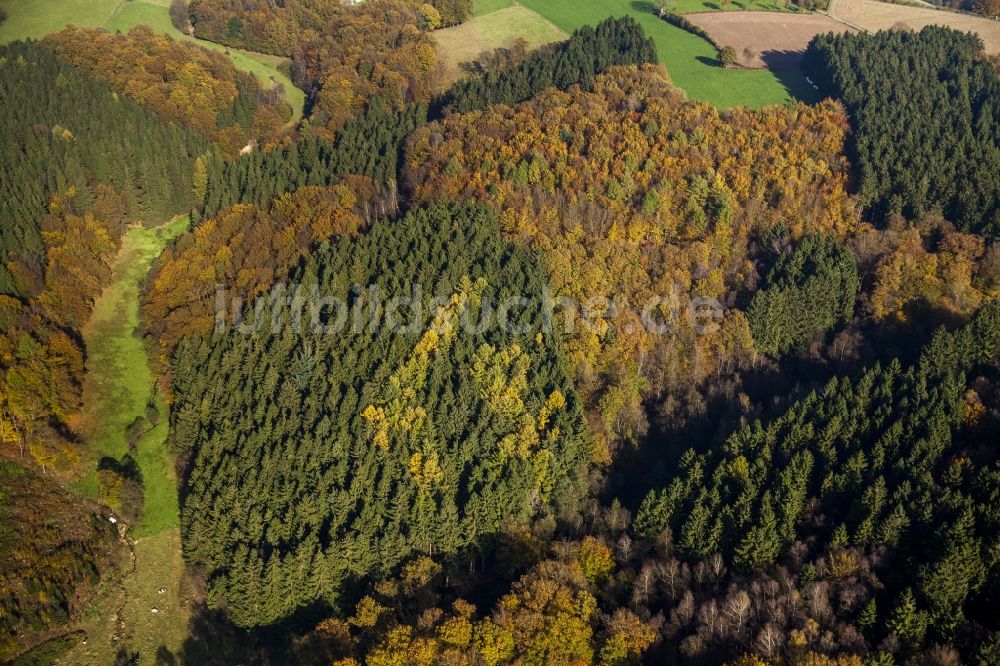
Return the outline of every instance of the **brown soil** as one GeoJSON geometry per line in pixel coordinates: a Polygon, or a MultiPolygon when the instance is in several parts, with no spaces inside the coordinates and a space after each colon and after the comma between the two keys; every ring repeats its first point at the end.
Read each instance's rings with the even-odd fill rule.
{"type": "Polygon", "coordinates": [[[739,64],[747,67],[777,69],[790,69],[798,67],[803,53],[810,40],[816,35],[831,32],[854,31],[850,27],[829,17],[818,14],[798,14],[777,12],[731,11],[687,14],[687,18],[707,31],[720,47],[731,46],[737,51],[739,64]],[[749,59],[744,53],[749,48],[749,59]]]}

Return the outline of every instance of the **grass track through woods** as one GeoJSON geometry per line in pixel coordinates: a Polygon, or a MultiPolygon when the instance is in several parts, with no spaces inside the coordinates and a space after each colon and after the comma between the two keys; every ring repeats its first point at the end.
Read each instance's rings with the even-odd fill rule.
{"type": "Polygon", "coordinates": [[[117,649],[123,646],[140,653],[141,663],[172,663],[167,656],[178,653],[187,634],[191,610],[181,589],[184,571],[180,541],[176,474],[166,447],[168,430],[167,409],[150,372],[143,342],[134,335],[138,322],[139,289],[153,262],[167,244],[190,226],[189,216],[179,216],[158,228],[132,227],[127,232],[113,267],[113,280],[97,300],[90,320],[83,331],[88,353],[84,392],[83,427],[90,472],[79,484],[81,491],[97,496],[96,467],[102,456],[121,458],[128,450],[124,429],[138,416],[144,415],[150,396],[155,400],[160,414],[157,425],[140,437],[136,456],[143,480],[145,500],[142,518],[129,535],[133,540],[134,566],[119,583],[107,586],[79,625],[89,640],[77,643],[59,662],[66,664],[113,664],[117,649]]]}
{"type": "Polygon", "coordinates": [[[135,567],[114,589],[105,590],[96,605],[92,607],[79,627],[86,635],[86,644],[79,640],[56,663],[69,666],[114,664],[116,653],[121,646],[140,654],[140,664],[174,664],[188,635],[193,606],[182,586],[184,567],[181,550],[179,526],[142,539],[134,543],[135,567]],[[116,609],[121,609],[121,618],[116,617],[116,609]],[[157,608],[158,613],[152,613],[151,608],[157,608]]]}
{"type": "MultiPolygon", "coordinates": [[[[665,65],[673,82],[688,93],[689,98],[708,101],[721,108],[728,108],[741,105],[755,108],[796,98],[809,102],[816,101],[813,92],[798,70],[775,72],[764,70],[733,70],[723,68],[718,61],[715,48],[702,38],[665,22],[658,17],[655,3],[650,0],[589,0],[583,3],[572,0],[519,0],[521,4],[537,12],[566,32],[570,32],[584,25],[595,25],[609,16],[633,16],[654,41],[661,63],[665,65]]],[[[697,7],[690,3],[681,10],[690,11],[697,7]]]]}
{"type": "Polygon", "coordinates": [[[165,449],[167,432],[166,409],[161,396],[154,394],[155,381],[150,372],[143,343],[134,334],[138,321],[139,288],[152,263],[169,241],[187,229],[190,218],[182,216],[159,228],[132,227],[126,234],[114,266],[114,279],[97,300],[91,319],[83,329],[88,355],[84,390],[83,427],[91,471],[79,484],[88,495],[97,496],[96,467],[101,458],[107,456],[120,459],[129,451],[124,429],[137,417],[145,415],[149,399],[156,400],[161,415],[158,424],[140,439],[136,457],[142,474],[145,500],[141,523],[135,527],[134,536],[138,538],[157,534],[178,524],[177,493],[174,469],[165,449]]]}

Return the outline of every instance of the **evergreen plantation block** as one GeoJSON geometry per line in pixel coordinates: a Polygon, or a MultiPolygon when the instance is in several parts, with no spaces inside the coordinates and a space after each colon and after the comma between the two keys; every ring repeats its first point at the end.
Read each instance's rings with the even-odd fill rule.
{"type": "Polygon", "coordinates": [[[347,300],[353,285],[375,285],[382,295],[410,295],[417,284],[427,307],[419,325],[397,333],[386,326],[326,335],[292,329],[287,319],[273,328],[264,309],[264,328],[251,335],[234,331],[211,338],[187,338],[178,348],[173,361],[171,428],[176,446],[193,456],[181,519],[186,557],[207,569],[213,598],[241,627],[268,625],[320,600],[333,604],[346,580],[390,575],[418,553],[459,561],[497,536],[506,526],[573,509],[579,500],[592,450],[557,337],[544,331],[540,300],[515,316],[520,333],[498,325],[470,333],[461,321],[478,322],[484,310],[513,296],[541,294],[546,276],[535,254],[500,239],[496,214],[480,207],[440,205],[412,212],[396,223],[379,222],[357,240],[341,239],[313,253],[289,280],[347,300]],[[442,297],[444,305],[430,308],[432,296],[442,297]]]}

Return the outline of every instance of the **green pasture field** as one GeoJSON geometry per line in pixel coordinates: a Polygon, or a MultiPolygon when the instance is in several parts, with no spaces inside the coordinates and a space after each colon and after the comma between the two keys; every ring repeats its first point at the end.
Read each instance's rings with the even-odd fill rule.
{"type": "Polygon", "coordinates": [[[449,84],[461,76],[460,64],[474,60],[480,54],[497,48],[510,46],[516,38],[524,38],[531,49],[545,44],[567,39],[568,35],[538,13],[522,6],[516,5],[476,16],[459,25],[433,32],[440,59],[445,69],[445,84],[449,84]]]}
{"type": "Polygon", "coordinates": [[[178,524],[176,476],[165,446],[167,431],[167,413],[162,398],[157,394],[142,341],[134,335],[138,322],[139,288],[153,261],[169,241],[188,228],[188,216],[180,216],[160,228],[132,227],[126,234],[113,268],[113,280],[97,300],[90,320],[83,331],[87,349],[87,374],[84,387],[82,417],[87,454],[90,458],[90,473],[79,482],[80,489],[92,497],[97,497],[96,467],[102,457],[122,458],[128,451],[125,430],[137,417],[144,416],[150,400],[155,401],[160,412],[159,423],[140,438],[135,456],[141,472],[145,498],[141,522],[134,529],[136,537],[154,535],[178,524]]]}
{"type": "MultiPolygon", "coordinates": [[[[691,99],[708,101],[722,109],[737,106],[759,107],[801,99],[808,102],[816,101],[812,90],[799,71],[740,70],[723,68],[714,47],[702,38],[665,22],[658,17],[659,6],[648,0],[590,0],[584,3],[567,0],[521,0],[521,4],[537,12],[566,32],[570,32],[584,25],[593,25],[610,16],[632,15],[655,42],[660,61],[667,69],[673,82],[685,91],[691,99]]],[[[713,0],[677,0],[677,11],[685,12],[709,10],[704,4],[713,0]]]]}
{"type": "Polygon", "coordinates": [[[514,4],[513,0],[474,0],[473,5],[473,16],[479,16],[510,7],[514,4]]]}
{"type": "Polygon", "coordinates": [[[7,15],[7,19],[0,24],[0,43],[5,43],[19,39],[37,39],[51,32],[57,31],[69,24],[90,28],[102,26],[111,16],[122,0],[0,0],[0,7],[7,15]]]}

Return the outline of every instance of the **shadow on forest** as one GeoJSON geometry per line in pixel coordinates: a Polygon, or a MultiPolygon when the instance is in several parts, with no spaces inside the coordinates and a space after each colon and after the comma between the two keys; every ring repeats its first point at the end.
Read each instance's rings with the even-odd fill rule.
{"type": "MultiPolygon", "coordinates": [[[[379,576],[353,577],[344,582],[335,606],[318,601],[273,625],[251,630],[241,629],[228,620],[224,610],[208,608],[204,603],[197,603],[188,624],[188,635],[180,651],[175,654],[161,646],[156,655],[156,664],[166,666],[177,664],[197,664],[207,666],[226,666],[236,663],[251,665],[278,664],[323,665],[348,655],[339,653],[338,647],[314,630],[321,621],[334,617],[347,618],[363,596],[371,593],[371,584],[379,576]]],[[[447,607],[459,597],[484,610],[493,609],[502,595],[509,591],[510,585],[545,556],[542,541],[516,531],[511,533],[484,535],[473,545],[446,558],[434,556],[444,569],[434,583],[411,594],[407,605],[398,609],[403,622],[416,623],[423,609],[432,606],[447,607]]]]}
{"type": "Polygon", "coordinates": [[[764,425],[778,417],[796,401],[827,384],[833,377],[855,378],[877,363],[885,365],[898,358],[904,367],[917,361],[921,351],[940,327],[953,330],[967,323],[967,319],[922,299],[906,307],[902,316],[848,329],[840,328],[827,336],[825,345],[788,354],[779,360],[762,359],[757,365],[711,378],[699,385],[648,401],[645,406],[650,425],[648,434],[633,447],[624,447],[616,453],[600,496],[605,506],[616,498],[629,510],[635,511],[650,490],[665,486],[673,477],[681,456],[688,449],[704,452],[721,446],[733,432],[759,418],[764,425]],[[848,335],[849,354],[832,342],[836,333],[848,335]]]}
{"type": "Polygon", "coordinates": [[[287,649],[278,642],[268,646],[262,639],[261,635],[243,630],[229,622],[222,611],[209,609],[203,604],[199,604],[194,611],[188,625],[188,635],[179,653],[175,655],[162,646],[156,656],[156,663],[166,665],[178,663],[212,666],[220,666],[237,663],[250,664],[292,663],[279,658],[287,649]]]}

